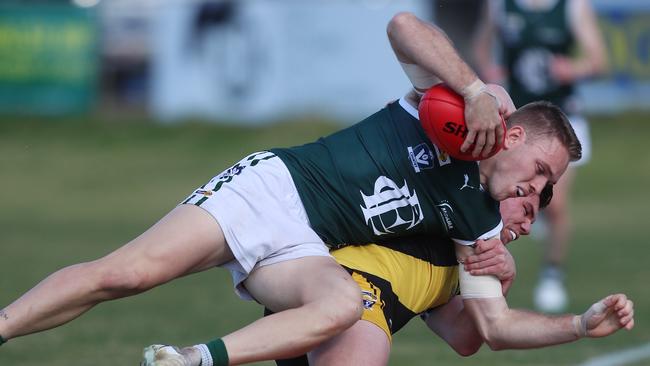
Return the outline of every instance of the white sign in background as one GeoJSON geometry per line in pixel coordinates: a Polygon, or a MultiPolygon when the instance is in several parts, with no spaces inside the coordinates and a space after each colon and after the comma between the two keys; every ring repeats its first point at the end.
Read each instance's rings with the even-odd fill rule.
{"type": "Polygon", "coordinates": [[[281,2],[260,0],[242,0],[234,2],[232,15],[224,21],[208,27],[197,37],[195,26],[198,6],[174,1],[170,6],[161,7],[154,25],[155,38],[153,47],[151,108],[155,116],[162,121],[175,121],[191,117],[242,124],[260,124],[302,114],[319,114],[353,124],[408,91],[409,84],[391,50],[386,34],[386,27],[391,17],[399,11],[411,11],[426,19],[432,18],[431,2],[422,0],[328,0],[286,0],[281,2]]]}

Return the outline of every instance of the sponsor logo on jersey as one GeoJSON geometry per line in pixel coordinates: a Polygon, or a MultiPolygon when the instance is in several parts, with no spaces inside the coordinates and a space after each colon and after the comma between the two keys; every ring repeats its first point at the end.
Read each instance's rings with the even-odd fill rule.
{"type": "Polygon", "coordinates": [[[407,149],[409,156],[409,158],[416,173],[420,172],[424,169],[429,169],[433,168],[433,153],[426,143],[422,143],[414,147],[409,146],[407,149]]]}
{"type": "Polygon", "coordinates": [[[445,200],[435,206],[438,210],[440,214],[443,223],[448,231],[454,229],[454,224],[452,218],[453,213],[453,209],[449,202],[445,200]]]}
{"type": "Polygon", "coordinates": [[[245,168],[249,166],[255,166],[261,162],[275,157],[275,155],[269,152],[257,152],[259,153],[254,153],[243,159],[217,176],[212,179],[208,184],[209,185],[214,184],[212,191],[219,191],[223,184],[228,183],[233,180],[234,177],[240,175],[245,168]]]}
{"type": "Polygon", "coordinates": [[[376,181],[374,185],[374,190],[371,195],[367,195],[360,191],[363,201],[363,205],[360,205],[366,223],[372,229],[374,234],[379,236],[392,233],[403,232],[411,229],[423,221],[424,215],[415,190],[411,192],[405,180],[403,186],[399,187],[395,182],[384,176],[380,176],[376,181]]]}
{"type": "Polygon", "coordinates": [[[210,196],[214,193],[212,191],[202,190],[203,189],[199,189],[195,191],[196,194],[200,194],[206,196],[210,196]]]}
{"type": "Polygon", "coordinates": [[[436,156],[441,167],[451,163],[451,159],[449,155],[444,151],[440,150],[436,145],[433,145],[436,153],[436,156]]]}
{"type": "Polygon", "coordinates": [[[362,296],[363,306],[365,309],[372,310],[373,305],[377,302],[377,296],[372,292],[366,290],[362,290],[362,296]]]}
{"type": "Polygon", "coordinates": [[[477,188],[468,184],[470,179],[468,174],[464,174],[464,183],[460,188],[461,192],[464,188],[474,189],[475,190],[477,188]]]}

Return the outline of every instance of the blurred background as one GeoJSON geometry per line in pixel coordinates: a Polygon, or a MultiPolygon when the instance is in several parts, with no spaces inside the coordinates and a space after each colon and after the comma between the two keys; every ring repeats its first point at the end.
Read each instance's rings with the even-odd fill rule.
{"type": "MultiPolygon", "coordinates": [[[[469,44],[486,0],[433,1],[429,0],[139,0],[1,0],[0,11],[0,306],[7,304],[57,268],[103,256],[146,229],[194,189],[250,151],[303,143],[356,122],[407,92],[409,85],[392,53],[385,34],[386,24],[397,11],[410,11],[443,27],[467,61],[474,63],[469,44]]],[[[647,151],[650,110],[650,2],[643,0],[593,0],[610,61],[606,76],[580,83],[579,92],[592,125],[593,161],[578,173],[571,210],[575,228],[567,268],[571,312],[582,312],[598,298],[613,292],[625,292],[637,302],[637,329],[605,339],[584,341],[540,351],[483,351],[470,358],[460,358],[433,336],[416,320],[395,337],[391,364],[504,365],[650,365],[650,297],[647,236],[650,175],[650,155],[647,151]],[[636,353],[622,363],[596,363],[630,349],[636,353]]],[[[110,365],[138,363],[140,348],[151,343],[193,344],[220,336],[246,324],[261,314],[260,306],[239,301],[232,292],[226,271],[210,271],[174,282],[137,297],[99,306],[81,319],[53,331],[10,341],[0,352],[0,365],[110,365]]],[[[509,300],[514,307],[529,308],[542,250],[534,240],[526,239],[510,248],[518,261],[518,278],[509,300]]]]}

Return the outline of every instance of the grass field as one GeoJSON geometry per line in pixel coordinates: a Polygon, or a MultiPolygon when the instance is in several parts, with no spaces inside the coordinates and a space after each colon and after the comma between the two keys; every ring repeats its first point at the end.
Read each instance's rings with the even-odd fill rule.
{"type": "MultiPolygon", "coordinates": [[[[337,127],[324,122],[302,121],[258,129],[244,129],[193,124],[165,127],[138,121],[112,123],[100,120],[35,120],[15,119],[0,123],[0,307],[7,304],[53,271],[67,265],[98,258],[142,232],[197,187],[247,153],[260,149],[306,142],[337,127]]],[[[630,115],[593,119],[594,161],[579,172],[572,210],[577,231],[570,251],[569,286],[572,295],[571,312],[582,312],[597,299],[612,292],[625,292],[636,301],[637,327],[631,332],[623,332],[607,339],[584,340],[574,344],[540,350],[492,352],[486,347],[470,358],[460,358],[430,334],[417,319],[395,337],[391,365],[575,365],[595,356],[650,342],[650,265],[650,245],[644,227],[649,224],[650,154],[647,149],[650,130],[647,115],[630,115]]],[[[160,342],[192,344],[223,335],[257,318],[262,307],[236,299],[226,271],[212,270],[167,284],[140,296],[100,305],[76,321],[55,330],[10,341],[0,349],[0,366],[137,365],[143,345],[160,342]]],[[[538,242],[523,240],[510,247],[518,262],[518,278],[509,298],[511,306],[529,308],[541,252],[538,242]]],[[[632,365],[650,365],[649,358],[632,365]]]]}

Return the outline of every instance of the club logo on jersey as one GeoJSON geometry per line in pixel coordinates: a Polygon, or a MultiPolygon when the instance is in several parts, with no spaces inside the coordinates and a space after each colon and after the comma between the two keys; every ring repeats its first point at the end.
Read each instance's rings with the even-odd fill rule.
{"type": "Polygon", "coordinates": [[[362,290],[362,297],[363,305],[364,309],[372,310],[372,308],[377,301],[377,297],[375,294],[371,292],[366,290],[362,290]]]}
{"type": "Polygon", "coordinates": [[[374,234],[379,236],[409,230],[422,222],[424,218],[422,209],[415,191],[411,192],[405,180],[404,184],[401,188],[392,180],[384,176],[380,176],[376,181],[374,185],[374,191],[372,195],[367,195],[360,191],[364,204],[360,206],[362,210],[365,222],[372,228],[374,234]]]}
{"type": "Polygon", "coordinates": [[[470,179],[468,174],[464,174],[464,183],[460,188],[459,190],[461,191],[465,188],[474,189],[474,190],[477,188],[468,184],[470,179]]]}
{"type": "Polygon", "coordinates": [[[454,229],[454,224],[452,219],[453,213],[453,209],[449,202],[445,200],[435,206],[438,210],[442,221],[448,231],[454,229]]]}
{"type": "Polygon", "coordinates": [[[451,159],[447,152],[441,150],[435,145],[433,145],[435,150],[437,159],[438,159],[439,165],[441,167],[451,163],[451,159]]]}
{"type": "Polygon", "coordinates": [[[433,168],[433,153],[426,143],[422,143],[414,147],[409,146],[407,149],[409,156],[409,158],[416,173],[420,172],[424,169],[429,169],[433,168]]]}

